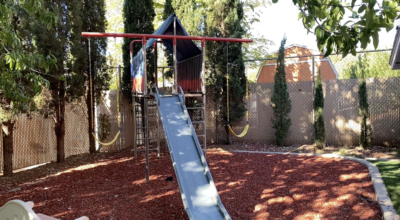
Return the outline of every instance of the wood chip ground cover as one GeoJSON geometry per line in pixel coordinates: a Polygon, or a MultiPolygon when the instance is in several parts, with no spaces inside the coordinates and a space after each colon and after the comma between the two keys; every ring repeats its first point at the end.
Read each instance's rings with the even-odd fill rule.
{"type": "MultiPolygon", "coordinates": [[[[367,168],[356,162],[334,158],[330,159],[321,157],[233,153],[225,151],[215,151],[207,153],[207,159],[217,188],[223,203],[233,219],[382,219],[382,215],[376,202],[373,188],[367,168]]],[[[145,162],[142,153],[136,161],[130,148],[118,152],[96,155],[85,155],[73,158],[61,165],[52,163],[36,169],[20,172],[11,178],[0,178],[0,206],[13,199],[35,202],[34,211],[63,219],[73,219],[84,215],[92,219],[188,219],[182,203],[178,185],[169,154],[165,153],[158,158],[152,153],[150,159],[150,182],[145,184],[145,162]],[[168,175],[174,178],[172,182],[164,180],[168,175]]]]}

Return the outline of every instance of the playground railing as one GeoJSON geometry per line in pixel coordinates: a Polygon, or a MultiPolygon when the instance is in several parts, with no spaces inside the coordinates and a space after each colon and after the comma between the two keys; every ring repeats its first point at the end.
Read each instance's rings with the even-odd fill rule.
{"type": "Polygon", "coordinates": [[[156,97],[157,101],[157,105],[160,106],[160,98],[159,91],[157,87],[158,86],[152,85],[151,86],[151,91],[152,95],[154,95],[156,97]],[[152,92],[153,88],[155,89],[155,93],[152,92]]]}
{"type": "Polygon", "coordinates": [[[183,91],[181,86],[177,85],[173,85],[174,89],[175,87],[179,89],[179,93],[177,89],[178,96],[179,95],[181,95],[183,100],[185,100],[185,95],[183,91]]]}

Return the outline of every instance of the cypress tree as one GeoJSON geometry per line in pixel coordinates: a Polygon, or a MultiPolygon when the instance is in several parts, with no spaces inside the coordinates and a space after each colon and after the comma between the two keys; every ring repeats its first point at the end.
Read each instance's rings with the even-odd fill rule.
{"type": "Polygon", "coordinates": [[[364,148],[368,148],[370,146],[372,138],[372,128],[370,124],[370,119],[369,108],[367,90],[365,78],[365,65],[360,55],[359,58],[359,66],[361,73],[362,78],[360,83],[359,86],[358,96],[359,100],[359,113],[361,116],[360,137],[360,146],[364,148]]]}
{"type": "MultiPolygon", "coordinates": [[[[164,5],[163,16],[163,21],[165,21],[170,15],[174,13],[174,10],[172,4],[172,0],[166,0],[164,5]]],[[[171,52],[165,47],[164,48],[164,54],[166,55],[167,63],[168,66],[172,66],[174,65],[173,61],[173,57],[171,52]]],[[[173,75],[173,69],[168,69],[165,73],[164,71],[164,75],[167,79],[171,79],[173,75]]]]}
{"type": "Polygon", "coordinates": [[[55,1],[45,0],[44,4],[46,8],[57,16],[57,20],[54,28],[48,30],[46,26],[40,25],[36,25],[34,32],[36,39],[36,43],[39,53],[50,55],[50,54],[54,55],[57,60],[57,68],[52,69],[52,77],[46,77],[50,84],[50,91],[52,95],[52,101],[51,106],[53,107],[55,116],[55,125],[54,130],[56,137],[57,161],[59,163],[64,161],[65,157],[64,143],[65,131],[65,94],[66,96],[65,78],[66,60],[68,56],[69,28],[70,21],[68,7],[66,7],[66,1],[60,0],[55,1]]]}
{"type": "Polygon", "coordinates": [[[291,120],[289,116],[291,109],[291,103],[287,89],[286,75],[285,71],[284,56],[284,46],[286,42],[286,37],[284,37],[282,41],[279,49],[279,53],[277,61],[277,66],[276,73],[274,77],[274,87],[273,94],[271,98],[272,105],[273,111],[273,115],[272,119],[273,127],[275,130],[275,139],[277,145],[282,146],[283,142],[289,131],[291,124],[291,120]]]}
{"type": "MultiPolygon", "coordinates": [[[[72,73],[72,77],[68,79],[70,84],[78,85],[83,89],[77,90],[70,90],[71,94],[76,94],[75,97],[85,95],[88,115],[89,139],[89,149],[90,153],[96,153],[95,140],[93,136],[94,132],[93,123],[94,117],[93,115],[95,102],[90,100],[100,99],[101,92],[109,89],[110,73],[102,70],[106,63],[105,53],[107,45],[107,38],[90,38],[90,64],[89,61],[89,51],[88,38],[77,35],[74,37],[78,39],[71,49],[71,54],[78,59],[73,60],[71,64],[73,72],[72,73]],[[91,78],[93,86],[92,97],[91,96],[89,85],[90,85],[90,67],[91,69],[91,78]]],[[[76,21],[76,29],[78,33],[83,32],[105,32],[106,28],[105,9],[105,0],[90,1],[86,0],[81,3],[78,1],[70,2],[70,8],[75,3],[74,14],[76,14],[76,19],[74,19],[74,25],[76,21]],[[81,27],[79,28],[78,15],[82,21],[81,27]]]]}
{"type": "MultiPolygon", "coordinates": [[[[204,3],[199,1],[193,0],[173,0],[172,5],[175,10],[176,14],[185,28],[189,35],[197,36],[201,35],[203,23],[204,23],[204,3]]],[[[225,3],[217,3],[220,4],[227,4],[225,3]]]]}
{"type": "Polygon", "coordinates": [[[322,84],[321,75],[321,70],[319,67],[318,75],[315,86],[314,110],[314,125],[315,135],[314,142],[317,148],[320,149],[324,148],[325,146],[326,139],[324,123],[323,114],[324,100],[322,84]]]}
{"type": "MultiPolygon", "coordinates": [[[[150,34],[154,33],[154,29],[153,22],[155,16],[155,12],[154,8],[153,1],[149,0],[124,0],[123,12],[124,20],[124,33],[143,33],[150,34]]],[[[130,97],[132,86],[130,67],[130,44],[133,39],[125,38],[123,42],[123,48],[122,46],[123,56],[123,66],[122,87],[123,91],[130,97]]],[[[153,77],[154,69],[154,57],[153,50],[150,48],[147,52],[147,74],[148,84],[154,81],[153,77]]],[[[142,44],[138,43],[133,45],[133,55],[134,57],[141,48],[142,48],[142,44]]]]}
{"type": "MultiPolygon", "coordinates": [[[[224,42],[207,42],[207,49],[206,53],[208,60],[208,65],[209,75],[208,79],[209,83],[214,86],[216,92],[215,100],[220,103],[220,115],[218,116],[223,122],[225,126],[228,144],[231,144],[231,137],[228,128],[227,101],[227,77],[229,77],[229,122],[231,125],[241,119],[246,114],[246,104],[244,98],[246,91],[246,83],[245,68],[243,60],[242,47],[242,43],[234,43],[228,44],[224,42]],[[229,67],[227,72],[227,62],[229,67]],[[229,51],[226,50],[229,45],[229,51]]],[[[245,31],[241,24],[244,15],[243,4],[237,0],[229,0],[222,3],[215,1],[209,1],[208,6],[206,24],[206,35],[212,37],[243,38],[245,31]]]]}
{"type": "MultiPolygon", "coordinates": [[[[53,54],[57,59],[57,69],[53,70],[54,77],[47,78],[50,82],[50,89],[52,93],[53,106],[56,117],[55,131],[57,138],[57,161],[61,163],[64,159],[65,113],[65,102],[79,100],[87,94],[86,101],[88,112],[90,152],[95,152],[95,141],[92,135],[93,131],[92,125],[93,123],[92,110],[95,104],[91,102],[89,88],[89,68],[88,39],[80,36],[81,32],[90,31],[105,32],[105,21],[104,0],[99,0],[95,2],[74,0],[68,1],[54,1],[46,0],[46,6],[52,10],[57,14],[59,19],[56,28],[49,31],[44,30],[45,27],[41,26],[36,28],[37,43],[39,50],[45,53],[53,54]]],[[[109,73],[95,70],[100,70],[105,61],[106,38],[93,38],[91,41],[91,55],[92,81],[94,94],[100,95],[101,91],[107,89],[110,78],[109,73]]]]}

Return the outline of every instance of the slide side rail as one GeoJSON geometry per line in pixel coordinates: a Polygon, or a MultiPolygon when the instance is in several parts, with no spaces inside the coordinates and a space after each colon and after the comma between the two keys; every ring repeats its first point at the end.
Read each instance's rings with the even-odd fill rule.
{"type": "MultiPolygon", "coordinates": [[[[207,163],[203,152],[202,151],[201,146],[197,137],[188,112],[185,104],[184,103],[185,97],[182,88],[178,85],[173,85],[181,89],[180,90],[179,98],[181,102],[183,111],[186,116],[187,120],[187,122],[190,126],[190,127],[192,134],[193,141],[195,142],[196,146],[197,152],[201,160],[203,167],[205,167],[205,174],[210,184],[215,187],[215,191],[217,192],[217,190],[207,163]]],[[[228,213],[223,205],[219,196],[218,194],[217,197],[217,204],[221,211],[227,219],[231,219],[228,213]]]]}

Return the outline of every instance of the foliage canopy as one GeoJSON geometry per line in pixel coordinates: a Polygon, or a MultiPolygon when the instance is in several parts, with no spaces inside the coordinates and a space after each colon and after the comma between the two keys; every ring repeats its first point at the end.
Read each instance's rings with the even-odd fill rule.
{"type": "MultiPolygon", "coordinates": [[[[366,49],[367,45],[372,43],[376,50],[378,46],[379,40],[379,31],[383,28],[389,31],[393,28],[394,20],[398,18],[400,10],[399,2],[395,0],[354,0],[350,1],[342,0],[293,0],[294,5],[298,7],[299,11],[298,19],[302,20],[304,26],[308,32],[313,32],[316,37],[318,49],[321,51],[325,50],[325,56],[329,55],[334,51],[337,53],[343,53],[343,57],[350,53],[356,56],[356,47],[360,44],[361,48],[366,49]],[[349,17],[344,16],[349,15],[349,17]]],[[[279,0],[272,0],[273,4],[279,0]]]]}

